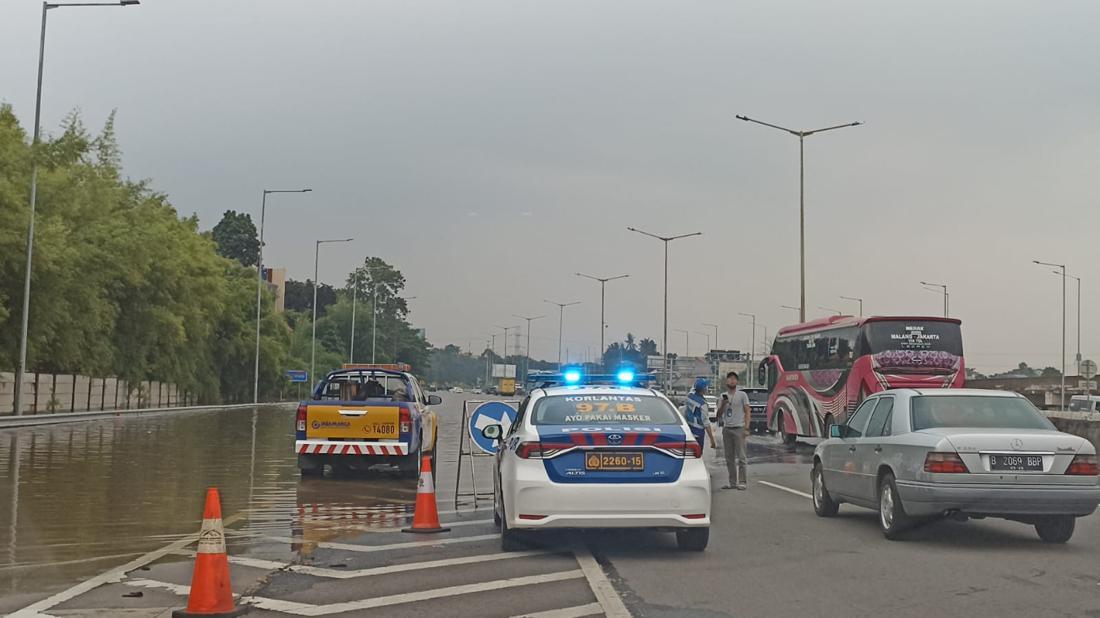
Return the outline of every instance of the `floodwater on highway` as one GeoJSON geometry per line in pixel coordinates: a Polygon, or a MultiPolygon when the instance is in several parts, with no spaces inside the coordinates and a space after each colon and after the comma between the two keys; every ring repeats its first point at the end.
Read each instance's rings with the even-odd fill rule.
{"type": "Polygon", "coordinates": [[[206,486],[219,487],[224,518],[238,517],[230,543],[237,555],[277,552],[303,554],[309,545],[262,543],[263,537],[303,537],[315,543],[352,531],[403,525],[415,498],[415,482],[383,472],[355,478],[300,479],[293,450],[293,407],[265,407],[224,411],[170,413],[0,432],[0,597],[42,593],[62,589],[198,531],[206,486]]]}

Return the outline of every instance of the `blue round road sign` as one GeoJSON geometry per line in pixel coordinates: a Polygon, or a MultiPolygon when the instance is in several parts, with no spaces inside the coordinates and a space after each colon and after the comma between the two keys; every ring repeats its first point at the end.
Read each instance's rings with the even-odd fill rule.
{"type": "Polygon", "coordinates": [[[491,401],[479,405],[471,414],[469,420],[469,431],[472,443],[485,453],[493,454],[497,453],[497,443],[486,438],[482,435],[482,431],[485,427],[495,424],[502,425],[502,436],[508,432],[517,415],[516,410],[509,405],[498,401],[491,401]]]}

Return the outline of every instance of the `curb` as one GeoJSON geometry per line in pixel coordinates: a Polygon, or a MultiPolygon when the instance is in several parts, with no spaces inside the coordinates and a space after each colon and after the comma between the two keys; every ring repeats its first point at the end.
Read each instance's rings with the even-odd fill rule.
{"type": "MultiPolygon", "coordinates": [[[[214,405],[119,410],[15,416],[11,415],[0,417],[0,430],[7,429],[99,420],[118,417],[173,413],[177,412],[250,409],[257,407],[257,404],[214,405]]],[[[298,402],[272,402],[258,404],[260,406],[295,406],[298,402]]]]}

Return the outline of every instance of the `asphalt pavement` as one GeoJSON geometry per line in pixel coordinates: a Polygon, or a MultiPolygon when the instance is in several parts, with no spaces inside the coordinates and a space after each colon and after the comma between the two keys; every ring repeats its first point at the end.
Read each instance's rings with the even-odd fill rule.
{"type": "MultiPolygon", "coordinates": [[[[704,553],[680,552],[672,534],[646,531],[561,532],[536,536],[526,552],[502,554],[487,500],[463,496],[455,507],[455,490],[471,494],[471,467],[463,467],[462,488],[455,488],[462,401],[475,396],[443,394],[437,504],[449,532],[425,537],[399,532],[411,519],[416,483],[383,471],[355,477],[298,478],[293,456],[292,411],[271,409],[121,419],[0,433],[8,452],[0,461],[0,488],[11,495],[12,508],[1,516],[0,612],[61,616],[163,616],[186,601],[204,486],[217,483],[222,490],[234,590],[255,616],[539,616],[545,618],[594,615],[676,616],[907,615],[1100,615],[1100,518],[1084,518],[1069,545],[1043,545],[1029,526],[1005,521],[938,522],[913,531],[904,541],[886,541],[879,532],[873,512],[844,505],[836,519],[816,518],[808,495],[810,445],[800,444],[792,451],[763,435],[750,440],[749,490],[718,490],[725,480],[724,465],[708,447],[704,454],[715,482],[711,544],[704,553]]],[[[478,491],[489,490],[489,458],[478,458],[472,464],[478,491]]]]}

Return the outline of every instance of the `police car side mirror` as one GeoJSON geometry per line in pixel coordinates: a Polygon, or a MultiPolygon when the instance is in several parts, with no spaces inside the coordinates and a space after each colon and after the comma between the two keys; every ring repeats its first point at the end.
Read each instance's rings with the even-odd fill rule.
{"type": "Polygon", "coordinates": [[[482,430],[482,436],[490,440],[500,440],[502,433],[502,426],[499,424],[495,424],[484,427],[482,430]]]}
{"type": "Polygon", "coordinates": [[[441,396],[432,394],[434,395],[428,395],[426,401],[426,405],[440,405],[442,402],[441,396]]]}

